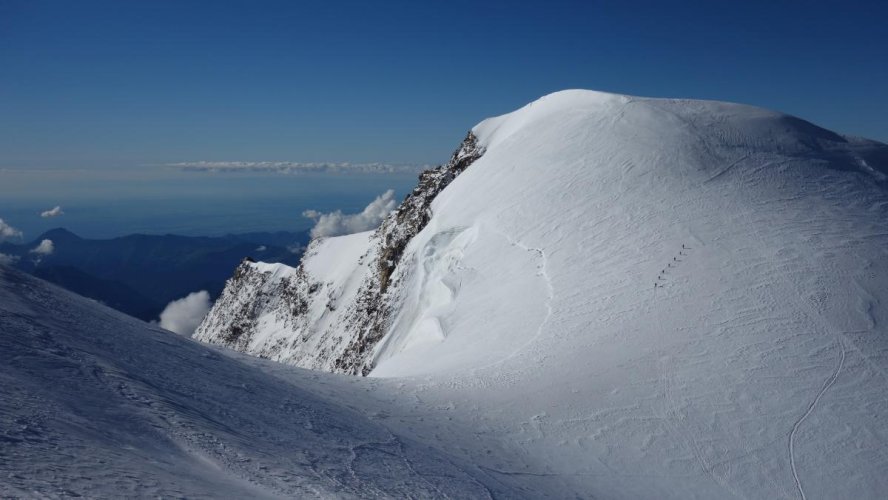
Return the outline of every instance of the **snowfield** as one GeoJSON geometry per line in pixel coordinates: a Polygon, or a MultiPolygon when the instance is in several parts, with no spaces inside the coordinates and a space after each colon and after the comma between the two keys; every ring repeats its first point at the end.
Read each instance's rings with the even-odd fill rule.
{"type": "Polygon", "coordinates": [[[318,374],[289,368],[288,380],[274,375],[260,363],[246,363],[167,331],[161,330],[9,268],[0,268],[0,497],[211,497],[234,498],[318,497],[330,498],[489,497],[493,491],[509,489],[495,484],[489,492],[478,469],[393,432],[378,422],[381,412],[355,407],[365,389],[328,374],[333,400],[319,394],[318,374]]]}
{"type": "MultiPolygon", "coordinates": [[[[838,135],[797,118],[749,106],[706,101],[650,99],[577,90],[554,93],[509,114],[484,121],[471,131],[482,154],[433,199],[429,222],[409,241],[391,276],[384,336],[368,349],[369,378],[314,372],[208,347],[154,329],[10,271],[1,271],[2,351],[0,493],[90,494],[277,495],[490,498],[885,498],[888,488],[888,145],[838,135]]],[[[245,262],[195,337],[287,363],[335,371],[335,352],[357,333],[345,321],[375,258],[371,232],[314,241],[300,269],[245,262]],[[251,331],[242,343],[224,341],[233,326],[251,331]]]]}

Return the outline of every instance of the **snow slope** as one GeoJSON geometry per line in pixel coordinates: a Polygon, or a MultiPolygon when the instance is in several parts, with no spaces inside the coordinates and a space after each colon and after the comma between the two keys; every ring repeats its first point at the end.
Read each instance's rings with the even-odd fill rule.
{"type": "Polygon", "coordinates": [[[551,94],[509,115],[484,121],[472,130],[487,152],[434,200],[432,223],[409,244],[413,265],[403,270],[407,289],[398,317],[377,353],[376,377],[424,376],[450,398],[467,390],[483,391],[486,410],[502,416],[501,432],[546,463],[532,473],[571,477],[584,493],[605,497],[878,498],[888,493],[888,418],[888,257],[888,146],[840,136],[793,117],[748,106],[713,102],[646,99],[583,91],[551,94]]]}
{"type": "MultiPolygon", "coordinates": [[[[888,321],[888,146],[836,134],[794,117],[744,105],[706,101],[649,99],[578,90],[554,93],[509,114],[484,121],[471,130],[483,155],[433,199],[429,222],[407,245],[392,277],[391,310],[382,339],[373,346],[370,377],[391,378],[416,393],[426,408],[446,408],[468,427],[518,448],[508,461],[479,466],[537,492],[612,498],[882,498],[888,490],[888,419],[888,341],[884,327],[888,321]]],[[[361,333],[344,329],[338,334],[347,338],[361,333]]]]}
{"type": "MultiPolygon", "coordinates": [[[[2,370],[4,395],[18,384],[37,396],[8,397],[29,409],[56,406],[92,415],[90,422],[153,422],[112,439],[83,423],[75,444],[98,441],[103,460],[114,462],[124,485],[176,482],[175,491],[210,491],[204,475],[225,488],[261,486],[263,492],[328,495],[532,498],[883,498],[888,490],[888,341],[884,327],[888,322],[888,146],[838,135],[793,117],[753,107],[716,102],[638,98],[586,91],[551,94],[513,113],[481,122],[459,150],[474,152],[455,174],[440,169],[405,202],[422,210],[393,215],[363,246],[331,237],[296,270],[245,262],[227,288],[228,299],[246,313],[229,315],[219,303],[206,322],[220,321],[210,340],[221,341],[244,326],[251,336],[274,330],[276,341],[288,343],[322,333],[314,347],[295,351],[303,364],[317,362],[332,370],[373,369],[368,378],[313,373],[232,354],[232,359],[120,319],[80,303],[65,307],[49,291],[24,299],[16,281],[4,273],[2,370]],[[117,386],[94,374],[92,359],[102,359],[139,397],[112,396],[120,407],[71,401],[66,376],[104,395],[117,386]],[[315,331],[306,317],[326,309],[313,283],[333,283],[338,291],[356,272],[362,276],[353,300],[336,300],[329,328],[315,331]],[[330,347],[359,345],[358,365],[331,363],[330,347]],[[308,270],[310,274],[274,291],[282,276],[308,270]],[[126,452],[125,439],[137,440],[136,450],[160,447],[159,453],[126,452]],[[83,352],[93,353],[68,367],[54,362],[83,352]],[[391,236],[406,235],[404,247],[385,245],[391,236]],[[31,355],[45,364],[12,363],[31,355]],[[355,326],[381,327],[379,337],[355,326]],[[303,406],[290,414],[282,400],[303,406]],[[161,433],[163,439],[139,438],[149,431],[161,433]],[[274,316],[260,329],[253,322],[274,316]],[[284,323],[302,325],[287,333],[284,323]]],[[[107,467],[70,471],[53,459],[56,442],[40,448],[29,445],[4,454],[0,472],[25,488],[62,475],[61,485],[107,467]],[[53,464],[46,473],[28,469],[46,462],[53,464]]],[[[44,410],[11,410],[3,403],[4,430],[25,417],[18,439],[30,428],[47,437],[69,433],[44,410]]]]}
{"type": "Polygon", "coordinates": [[[349,386],[328,374],[326,383],[335,386],[330,398],[318,396],[306,389],[318,384],[307,371],[288,369],[289,381],[269,373],[261,363],[247,364],[185,338],[145,324],[19,272],[0,266],[0,497],[31,497],[52,498],[86,496],[92,498],[152,497],[225,498],[321,497],[328,498],[486,497],[495,494],[513,495],[507,486],[496,484],[476,469],[389,430],[352,404],[363,388],[349,386]],[[493,482],[490,492],[482,481],[493,482]]]}

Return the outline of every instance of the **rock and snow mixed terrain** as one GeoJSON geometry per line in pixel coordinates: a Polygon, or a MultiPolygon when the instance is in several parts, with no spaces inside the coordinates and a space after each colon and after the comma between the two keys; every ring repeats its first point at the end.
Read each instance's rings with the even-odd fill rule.
{"type": "Polygon", "coordinates": [[[367,375],[373,367],[373,348],[384,336],[390,322],[398,287],[399,271],[409,266],[399,266],[407,245],[430,222],[432,203],[438,194],[483,153],[473,134],[469,133],[447,164],[425,171],[420,175],[419,184],[397,209],[374,231],[339,237],[313,240],[306,252],[312,258],[304,259],[299,268],[244,261],[238,268],[212,311],[194,333],[194,338],[304,367],[346,373],[367,375]]]}
{"type": "Polygon", "coordinates": [[[673,498],[882,498],[888,489],[888,336],[888,145],[838,135],[793,117],[747,106],[714,102],[638,98],[585,91],[565,91],[475,126],[449,163],[421,177],[420,186],[377,231],[314,241],[299,268],[244,262],[195,336],[200,339],[295,365],[370,377],[363,378],[312,372],[212,349],[144,327],[15,274],[2,274],[2,353],[4,446],[0,468],[10,493],[65,484],[74,491],[154,491],[197,494],[213,491],[379,496],[673,498]],[[86,456],[67,465],[53,456],[86,456]]]}

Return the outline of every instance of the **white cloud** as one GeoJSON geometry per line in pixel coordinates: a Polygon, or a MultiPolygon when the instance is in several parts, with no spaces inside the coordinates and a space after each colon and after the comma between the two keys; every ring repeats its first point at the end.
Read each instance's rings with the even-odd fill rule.
{"type": "Polygon", "coordinates": [[[0,265],[11,265],[15,263],[19,260],[19,256],[11,255],[0,253],[0,265]]]}
{"type": "Polygon", "coordinates": [[[64,212],[60,206],[56,206],[49,210],[44,211],[40,214],[42,218],[51,218],[59,216],[64,215],[64,212]]]}
{"type": "Polygon", "coordinates": [[[407,173],[414,174],[433,167],[432,165],[400,164],[379,163],[317,162],[232,161],[199,161],[195,162],[183,162],[166,164],[165,166],[172,167],[187,171],[208,172],[264,172],[286,174],[311,173],[367,174],[384,174],[407,173]]]}
{"type": "Polygon", "coordinates": [[[267,250],[267,248],[265,245],[261,245],[254,250],[257,252],[263,252],[267,250]]]}
{"type": "Polygon", "coordinates": [[[10,238],[22,238],[22,232],[6,223],[1,217],[0,219],[0,241],[10,238]]]}
{"type": "Polygon", "coordinates": [[[54,251],[54,245],[52,241],[48,239],[43,239],[39,245],[29,252],[37,254],[41,256],[46,256],[51,255],[54,251]]]}
{"type": "Polygon", "coordinates": [[[165,329],[179,334],[191,336],[211,307],[210,294],[206,291],[201,291],[192,293],[183,298],[171,301],[160,314],[160,326],[165,329]]]}
{"type": "Polygon", "coordinates": [[[373,201],[359,214],[344,214],[339,210],[326,214],[311,210],[304,211],[302,216],[315,220],[315,225],[311,231],[312,238],[325,237],[349,234],[371,230],[379,226],[384,218],[395,208],[394,191],[388,190],[373,201]]]}

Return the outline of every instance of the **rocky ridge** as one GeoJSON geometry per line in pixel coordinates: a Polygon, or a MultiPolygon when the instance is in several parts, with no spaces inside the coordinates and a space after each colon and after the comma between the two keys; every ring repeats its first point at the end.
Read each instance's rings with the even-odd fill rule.
{"type": "Polygon", "coordinates": [[[448,163],[420,174],[418,186],[383,223],[374,236],[374,265],[364,282],[345,325],[347,331],[356,333],[336,362],[336,371],[354,374],[367,375],[372,368],[372,359],[368,359],[369,352],[383,337],[389,324],[395,292],[389,293],[394,276],[408,243],[427,225],[432,215],[431,205],[436,196],[460,174],[484,154],[474,135],[470,131],[448,163]]]}
{"type": "Polygon", "coordinates": [[[293,268],[280,264],[267,264],[244,259],[227,283],[222,294],[194,334],[196,339],[302,367],[347,374],[366,375],[373,369],[373,348],[386,334],[398,296],[398,276],[410,271],[399,266],[408,244],[428,223],[432,215],[431,205],[437,195],[485,152],[470,131],[446,164],[421,172],[417,186],[374,232],[344,237],[318,239],[311,242],[299,267],[293,268]],[[337,279],[312,269],[312,261],[336,252],[350,254],[344,259],[337,259],[337,267],[348,266],[350,261],[354,267],[337,279]],[[349,240],[347,245],[338,240],[349,240]]]}

